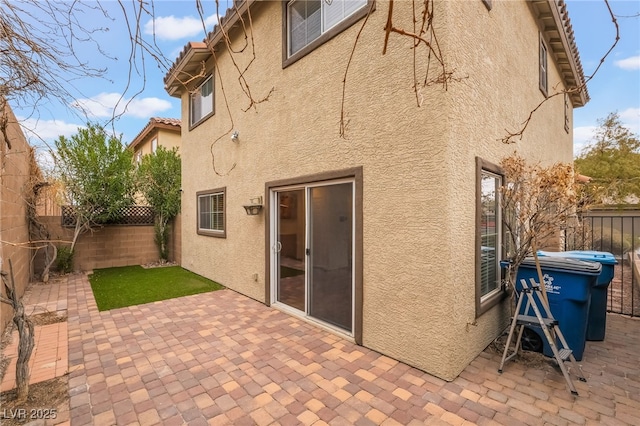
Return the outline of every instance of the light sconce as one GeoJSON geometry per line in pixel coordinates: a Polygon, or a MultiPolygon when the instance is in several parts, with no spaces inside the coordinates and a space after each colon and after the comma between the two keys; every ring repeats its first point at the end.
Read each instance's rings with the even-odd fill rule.
{"type": "Polygon", "coordinates": [[[234,142],[238,142],[239,134],[240,133],[236,130],[232,132],[231,139],[234,142]]]}
{"type": "Polygon", "coordinates": [[[250,203],[249,205],[245,205],[243,206],[248,216],[249,215],[258,215],[262,209],[263,207],[262,200],[262,196],[259,196],[254,198],[250,199],[250,203]]]}

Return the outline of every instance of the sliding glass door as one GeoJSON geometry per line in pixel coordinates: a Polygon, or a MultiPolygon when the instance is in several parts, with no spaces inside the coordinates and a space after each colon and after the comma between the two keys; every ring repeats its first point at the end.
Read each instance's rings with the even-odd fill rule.
{"type": "Polygon", "coordinates": [[[289,188],[274,191],[271,198],[274,202],[273,221],[275,240],[272,245],[275,253],[273,269],[275,301],[299,311],[303,314],[350,333],[353,331],[354,273],[354,183],[350,181],[333,183],[309,184],[301,188],[289,188]]]}

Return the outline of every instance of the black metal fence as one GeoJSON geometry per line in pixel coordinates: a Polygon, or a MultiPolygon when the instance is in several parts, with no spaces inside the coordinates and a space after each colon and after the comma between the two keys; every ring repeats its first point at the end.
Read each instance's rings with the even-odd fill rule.
{"type": "Polygon", "coordinates": [[[631,212],[620,210],[621,211],[591,212],[582,218],[582,222],[579,226],[568,231],[565,240],[565,250],[594,250],[612,253],[618,262],[615,268],[614,277],[608,289],[607,310],[611,312],[640,317],[640,215],[638,211],[631,212]]]}
{"type": "MultiPolygon", "coordinates": [[[[154,212],[152,207],[148,206],[143,206],[133,205],[120,209],[119,213],[116,218],[101,224],[104,225],[154,225],[154,212]]],[[[61,218],[63,227],[74,227],[76,221],[74,211],[72,206],[61,206],[61,218]]]]}

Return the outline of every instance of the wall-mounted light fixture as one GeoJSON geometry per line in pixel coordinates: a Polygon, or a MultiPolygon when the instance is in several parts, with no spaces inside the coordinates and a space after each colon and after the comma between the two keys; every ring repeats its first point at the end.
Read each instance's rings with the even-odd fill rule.
{"type": "Polygon", "coordinates": [[[238,143],[239,133],[237,130],[233,131],[233,132],[231,136],[231,140],[238,143]]]}
{"type": "Polygon", "coordinates": [[[243,206],[248,216],[249,215],[258,215],[262,209],[263,206],[262,201],[262,196],[259,196],[254,198],[250,199],[250,203],[249,205],[245,205],[243,206]]]}

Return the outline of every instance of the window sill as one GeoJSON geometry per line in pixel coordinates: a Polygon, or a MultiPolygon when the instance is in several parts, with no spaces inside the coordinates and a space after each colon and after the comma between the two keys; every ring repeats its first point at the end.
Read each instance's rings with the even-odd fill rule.
{"type": "Polygon", "coordinates": [[[201,229],[197,230],[197,235],[199,235],[217,238],[226,238],[226,231],[216,231],[200,230],[201,229]]]}

